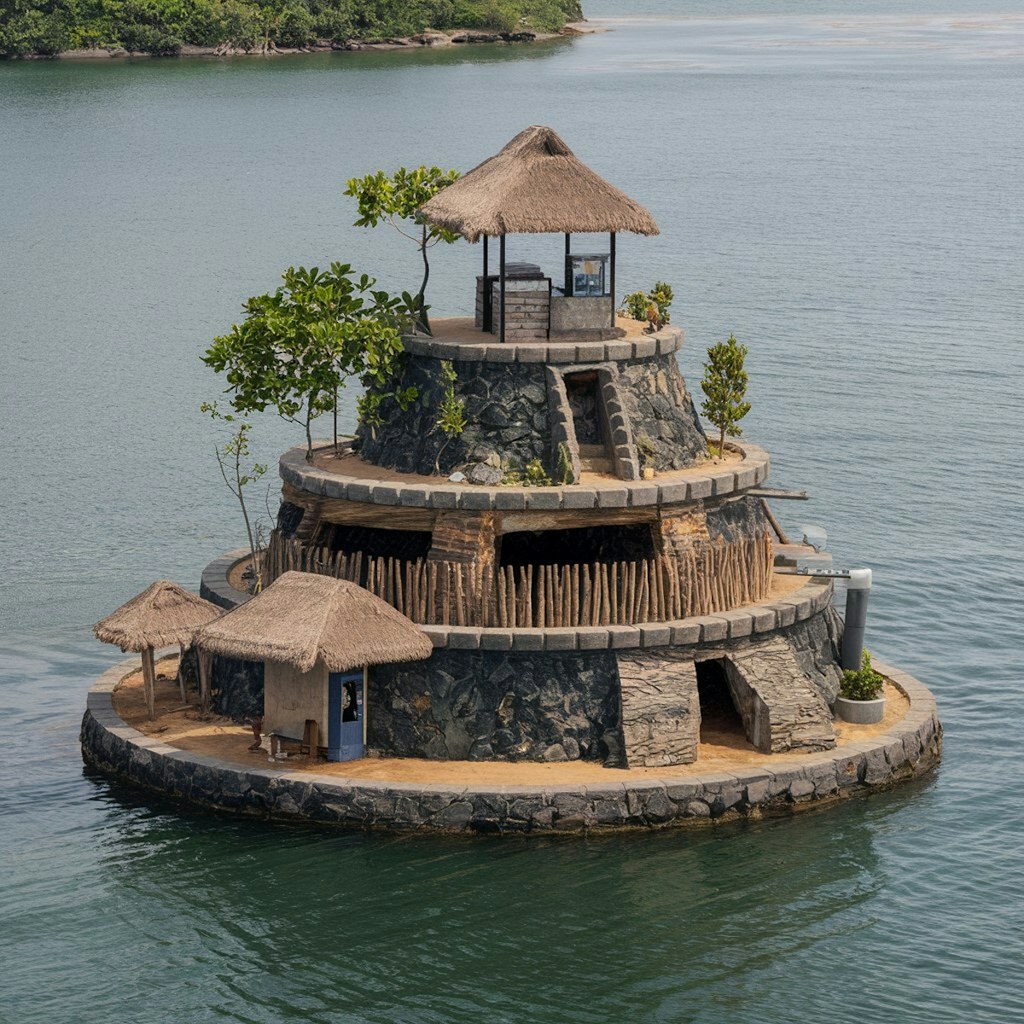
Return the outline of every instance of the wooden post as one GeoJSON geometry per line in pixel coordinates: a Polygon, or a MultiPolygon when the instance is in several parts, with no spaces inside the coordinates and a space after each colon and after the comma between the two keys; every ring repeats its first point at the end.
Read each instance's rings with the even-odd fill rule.
{"type": "Polygon", "coordinates": [[[503,232],[500,236],[499,255],[499,268],[500,278],[499,282],[500,294],[500,318],[499,343],[505,343],[506,281],[506,237],[503,232]]]}
{"type": "Polygon", "coordinates": [[[210,695],[210,679],[212,664],[212,657],[209,651],[201,647],[197,649],[200,698],[201,707],[205,711],[209,709],[210,695]]]}
{"type": "Polygon", "coordinates": [[[616,234],[613,230],[610,234],[610,258],[609,291],[611,298],[611,303],[610,326],[613,330],[616,326],[615,294],[616,286],[616,234]]]}
{"type": "Polygon", "coordinates": [[[142,663],[144,691],[150,721],[155,717],[155,664],[153,647],[146,647],[142,653],[142,663]]]}

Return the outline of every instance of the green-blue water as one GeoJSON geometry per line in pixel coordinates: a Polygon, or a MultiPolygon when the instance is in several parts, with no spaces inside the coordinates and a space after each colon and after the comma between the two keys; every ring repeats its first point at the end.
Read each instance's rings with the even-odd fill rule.
{"type": "MultiPolygon", "coordinates": [[[[713,1022],[1009,1022],[1024,1019],[1020,720],[1024,706],[1020,538],[1024,280],[1024,17],[980,0],[879,3],[599,3],[588,13],[615,17],[610,34],[534,48],[261,60],[2,64],[0,69],[0,1022],[713,1022]],[[76,732],[89,680],[118,655],[91,640],[88,625],[160,575],[196,586],[202,564],[243,539],[210,451],[214,438],[196,407],[217,390],[197,356],[251,293],[269,288],[287,263],[349,259],[394,288],[416,282],[415,254],[396,236],[357,230],[339,183],[365,170],[426,161],[468,168],[530,122],[553,124],[584,159],[652,209],[663,235],[621,239],[619,285],[631,290],[664,278],[676,286],[674,317],[689,333],[682,368],[695,381],[706,344],[731,332],[750,345],[753,404],[746,432],[775,453],[774,484],[810,489],[812,503],[778,507],[788,525],[824,524],[838,560],[876,569],[869,644],[935,689],[947,732],[943,768],[927,782],[821,814],[710,831],[561,841],[419,839],[281,828],[185,812],[81,772],[76,732]]],[[[468,313],[478,251],[461,245],[435,254],[432,298],[437,311],[468,313]]],[[[510,253],[558,264],[560,239],[518,240],[510,253]]],[[[267,419],[256,440],[270,462],[296,434],[267,419]]]]}

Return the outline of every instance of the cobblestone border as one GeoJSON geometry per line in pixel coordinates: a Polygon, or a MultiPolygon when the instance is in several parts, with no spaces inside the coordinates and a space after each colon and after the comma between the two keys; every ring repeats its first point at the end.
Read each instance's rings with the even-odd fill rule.
{"type": "Polygon", "coordinates": [[[234,587],[229,581],[229,574],[241,560],[249,557],[251,553],[249,548],[241,548],[227,553],[209,564],[202,572],[200,590],[200,597],[229,611],[249,599],[251,595],[234,587]]]}
{"type": "Polygon", "coordinates": [[[415,336],[403,336],[404,350],[414,355],[461,362],[576,364],[651,358],[660,355],[672,354],[682,348],[685,334],[680,328],[669,325],[656,333],[639,338],[626,338],[608,341],[560,342],[551,341],[462,343],[415,336]]]}
{"type": "Polygon", "coordinates": [[[396,480],[378,481],[364,477],[351,477],[325,470],[306,462],[304,446],[290,449],[280,457],[279,470],[282,480],[305,492],[325,497],[390,506],[481,511],[491,509],[507,511],[610,508],[621,508],[683,503],[733,494],[761,484],[770,474],[770,457],[765,450],[754,444],[735,445],[744,456],[741,462],[665,482],[617,480],[604,487],[573,485],[550,487],[491,487],[443,482],[436,484],[412,484],[396,480]]]}
{"type": "MultiPolygon", "coordinates": [[[[831,604],[835,583],[830,579],[810,577],[804,585],[784,598],[709,615],[649,624],[562,628],[514,628],[423,625],[435,648],[499,650],[554,651],[680,647],[764,634],[809,619],[825,610],[831,604]]],[[[233,587],[226,576],[240,558],[248,555],[248,549],[239,549],[209,564],[202,574],[201,596],[229,610],[251,596],[233,587]]]]}
{"type": "Polygon", "coordinates": [[[876,666],[910,699],[910,709],[901,721],[879,736],[799,758],[782,754],[772,768],[735,772],[691,773],[616,782],[616,769],[607,769],[608,783],[534,786],[452,786],[375,781],[277,769],[257,769],[176,748],[131,728],[115,713],[112,697],[115,688],[138,664],[134,658],[109,668],[90,689],[81,730],[82,755],[90,767],[191,803],[270,820],[303,821],[339,826],[467,834],[486,832],[526,833],[585,832],[702,824],[791,813],[807,807],[886,788],[929,772],[940,760],[942,733],[932,693],[916,679],[875,659],[876,666]]]}

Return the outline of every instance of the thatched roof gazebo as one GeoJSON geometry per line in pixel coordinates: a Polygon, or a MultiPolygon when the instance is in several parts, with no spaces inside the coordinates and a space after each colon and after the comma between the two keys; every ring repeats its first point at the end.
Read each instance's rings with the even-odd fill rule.
{"type": "Polygon", "coordinates": [[[272,746],[292,740],[313,757],[323,745],[331,761],[361,757],[367,734],[365,714],[367,667],[426,659],[432,652],[432,643],[423,630],[385,602],[352,582],[289,570],[254,598],[202,629],[195,640],[203,651],[263,663],[264,731],[270,735],[272,746]]]}
{"type": "Polygon", "coordinates": [[[155,715],[155,677],[154,648],[176,644],[183,648],[192,643],[196,631],[224,614],[224,610],[168,580],[159,580],[93,626],[94,635],[101,641],[119,646],[122,651],[141,652],[145,693],[150,719],[155,715]]]}
{"type": "Polygon", "coordinates": [[[428,657],[432,649],[431,641],[421,629],[388,604],[352,582],[309,573],[287,571],[256,596],[202,629],[195,642],[213,653],[250,661],[271,661],[290,665],[305,673],[321,662],[329,672],[343,672],[364,666],[418,660],[428,657]]]}
{"type": "Polygon", "coordinates": [[[505,147],[420,206],[420,213],[431,223],[463,236],[472,244],[483,238],[483,280],[489,280],[488,237],[499,237],[500,339],[505,340],[506,235],[517,233],[561,233],[565,235],[566,295],[572,296],[571,235],[575,233],[609,233],[610,243],[610,291],[613,312],[610,326],[614,327],[615,259],[616,233],[624,231],[650,236],[660,232],[649,211],[584,165],[554,130],[544,126],[532,126],[519,133],[505,147]]]}

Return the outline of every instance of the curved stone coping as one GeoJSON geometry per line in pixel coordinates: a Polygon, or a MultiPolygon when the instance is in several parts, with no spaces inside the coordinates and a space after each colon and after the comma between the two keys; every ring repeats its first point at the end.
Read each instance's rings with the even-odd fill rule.
{"type": "Polygon", "coordinates": [[[835,584],[831,579],[812,578],[795,592],[778,600],[686,619],[644,624],[557,628],[489,628],[443,625],[425,625],[421,627],[430,637],[435,648],[537,651],[559,651],[675,647],[681,647],[753,636],[773,631],[810,618],[830,606],[835,584]]]}
{"type": "Polygon", "coordinates": [[[242,560],[249,557],[251,553],[249,548],[241,548],[230,552],[211,562],[202,572],[200,590],[200,596],[218,606],[230,610],[249,599],[252,595],[233,586],[229,581],[229,575],[236,565],[242,560]]]}
{"type": "MultiPolygon", "coordinates": [[[[516,628],[422,625],[435,648],[534,651],[543,650],[558,651],[674,647],[734,639],[771,632],[810,618],[826,609],[833,598],[834,582],[829,578],[809,577],[806,583],[784,598],[708,615],[648,624],[557,628],[516,628]]],[[[249,554],[248,549],[238,549],[209,564],[203,572],[201,596],[229,610],[252,596],[234,587],[228,580],[228,574],[238,561],[249,554]]]]}
{"type": "Polygon", "coordinates": [[[586,484],[545,487],[494,487],[451,483],[439,477],[437,485],[420,481],[376,480],[366,476],[354,477],[328,471],[306,462],[304,446],[291,449],[281,456],[279,466],[280,478],[298,489],[324,497],[384,505],[442,509],[487,510],[511,511],[639,507],[690,502],[733,494],[761,484],[769,475],[770,457],[765,450],[752,444],[736,445],[744,456],[741,461],[705,471],[699,468],[675,471],[663,481],[630,481],[611,479],[596,485],[586,484]]]}
{"type": "Polygon", "coordinates": [[[683,346],[684,336],[682,329],[670,325],[653,334],[605,341],[556,340],[500,343],[479,331],[480,341],[446,339],[442,334],[433,338],[405,335],[402,340],[405,351],[413,355],[462,362],[569,364],[587,364],[648,358],[676,353],[683,346]]]}
{"type": "Polygon", "coordinates": [[[81,732],[83,759],[93,767],[193,803],[272,820],[298,820],[344,826],[444,832],[574,832],[706,823],[788,813],[818,801],[825,803],[886,787],[928,772],[940,759],[942,729],[931,692],[913,677],[875,660],[875,664],[910,701],[909,712],[885,733],[827,751],[800,756],[780,754],[771,767],[738,766],[736,771],[700,772],[699,766],[660,776],[616,780],[616,769],[607,769],[608,782],[564,785],[520,786],[415,784],[351,778],[282,769],[259,769],[174,747],[129,727],[115,712],[111,694],[121,680],[138,666],[134,659],[113,666],[98,679],[89,692],[81,732]]]}

